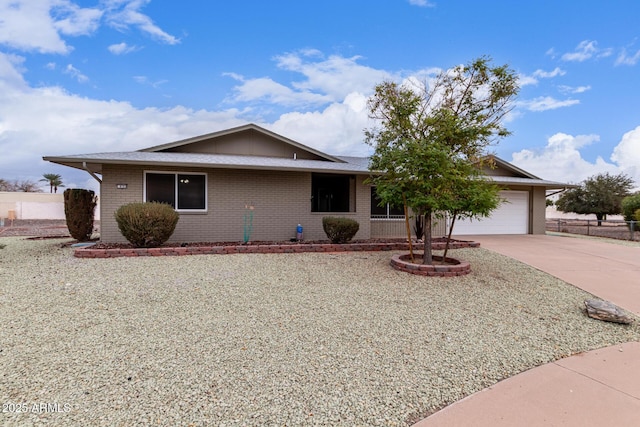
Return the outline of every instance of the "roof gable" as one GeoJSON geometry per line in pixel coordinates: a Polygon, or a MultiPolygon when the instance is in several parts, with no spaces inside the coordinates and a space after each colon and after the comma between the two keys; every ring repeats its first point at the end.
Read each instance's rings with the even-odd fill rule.
{"type": "Polygon", "coordinates": [[[344,163],[344,160],[338,158],[319,151],[277,134],[269,131],[254,124],[249,124],[243,126],[212,133],[170,143],[139,150],[141,152],[172,152],[202,154],[221,154],[238,156],[238,155],[292,159],[317,160],[344,163]]]}
{"type": "Polygon", "coordinates": [[[490,155],[486,157],[492,162],[492,166],[486,165],[486,164],[482,167],[482,171],[485,175],[493,177],[498,176],[519,178],[540,179],[540,178],[528,172],[523,170],[508,162],[493,155],[490,155]]]}

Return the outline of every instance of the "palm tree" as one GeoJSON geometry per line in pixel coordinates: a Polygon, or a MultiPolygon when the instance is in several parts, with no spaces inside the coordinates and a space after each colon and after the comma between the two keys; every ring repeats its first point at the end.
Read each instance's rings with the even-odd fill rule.
{"type": "Polygon", "coordinates": [[[46,173],[44,174],[43,175],[44,179],[40,179],[40,181],[44,181],[49,183],[50,187],[50,192],[53,193],[57,193],[58,186],[59,187],[63,187],[61,175],[58,174],[46,173]]]}

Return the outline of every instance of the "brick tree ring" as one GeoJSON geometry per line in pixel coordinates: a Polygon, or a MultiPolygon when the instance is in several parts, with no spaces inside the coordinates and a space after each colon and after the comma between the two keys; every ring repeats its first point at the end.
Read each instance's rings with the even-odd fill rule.
{"type": "MultiPolygon", "coordinates": [[[[409,254],[397,254],[392,256],[390,263],[392,267],[398,270],[417,275],[441,277],[454,277],[468,274],[471,270],[469,262],[449,257],[445,259],[446,264],[425,265],[425,264],[412,263],[409,254]]],[[[442,256],[433,255],[433,261],[442,261],[442,256]]],[[[414,254],[414,258],[420,258],[423,254],[414,254]]]]}

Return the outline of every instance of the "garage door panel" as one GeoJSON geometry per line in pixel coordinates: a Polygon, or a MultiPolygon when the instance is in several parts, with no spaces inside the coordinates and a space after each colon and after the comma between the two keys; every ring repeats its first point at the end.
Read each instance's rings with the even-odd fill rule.
{"type": "Polygon", "coordinates": [[[493,211],[490,217],[486,218],[470,220],[456,220],[453,232],[454,235],[489,234],[528,234],[529,212],[529,193],[525,191],[502,191],[499,196],[505,200],[497,209],[493,211]]]}

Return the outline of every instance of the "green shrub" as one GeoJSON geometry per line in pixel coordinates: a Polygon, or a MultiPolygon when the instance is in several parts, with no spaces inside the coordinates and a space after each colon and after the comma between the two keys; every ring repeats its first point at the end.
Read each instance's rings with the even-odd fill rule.
{"type": "Polygon", "coordinates": [[[639,209],[635,211],[635,220],[640,222],[640,209],[639,209]]]}
{"type": "Polygon", "coordinates": [[[323,217],[322,222],[324,231],[332,243],[346,243],[352,239],[359,229],[359,223],[353,219],[336,217],[323,217]]]}
{"type": "Polygon", "coordinates": [[[172,235],[179,219],[179,214],[168,204],[153,202],[147,202],[145,203],[131,203],[120,207],[115,213],[115,218],[121,233],[130,243],[136,247],[144,247],[146,248],[159,246],[166,242],[172,235]]]}
{"type": "Polygon", "coordinates": [[[97,202],[97,198],[94,191],[83,189],[68,189],[63,192],[64,205],[64,209],[67,227],[72,237],[79,241],[89,241],[93,232],[94,220],[94,213],[97,202]]]}
{"type": "Polygon", "coordinates": [[[640,193],[625,197],[621,203],[622,212],[625,221],[635,221],[636,211],[640,209],[640,193]]]}

